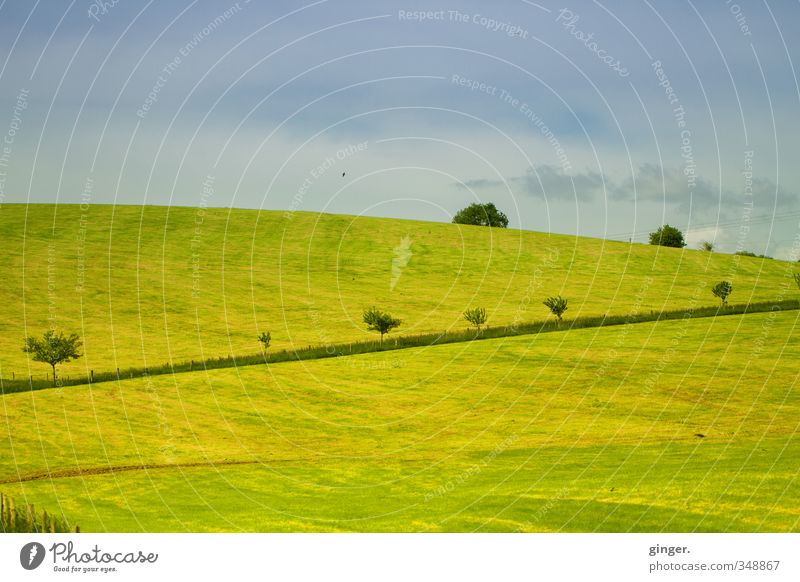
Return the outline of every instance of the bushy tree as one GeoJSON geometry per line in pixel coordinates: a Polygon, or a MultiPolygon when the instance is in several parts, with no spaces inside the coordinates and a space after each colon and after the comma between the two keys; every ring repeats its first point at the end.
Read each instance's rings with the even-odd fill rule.
{"type": "Polygon", "coordinates": [[[712,287],[712,293],[721,300],[723,306],[726,305],[728,296],[732,293],[732,284],[727,281],[720,281],[712,287]]]}
{"type": "Polygon", "coordinates": [[[560,295],[555,297],[549,297],[542,303],[550,309],[551,313],[557,317],[559,322],[562,320],[562,315],[567,309],[567,299],[563,298],[560,295]]]}
{"type": "Polygon", "coordinates": [[[263,332],[258,336],[258,340],[262,346],[262,351],[266,352],[270,345],[271,339],[271,333],[267,331],[268,332],[263,332]]]}
{"type": "Polygon", "coordinates": [[[649,235],[650,244],[677,248],[682,248],[686,246],[683,233],[678,229],[667,224],[666,224],[649,235]]]}
{"type": "Polygon", "coordinates": [[[497,209],[493,203],[488,203],[482,204],[478,203],[474,203],[469,206],[457,212],[451,222],[459,224],[505,228],[508,226],[508,219],[506,215],[497,209]]]}
{"type": "Polygon", "coordinates": [[[403,322],[399,319],[393,318],[390,314],[379,310],[375,306],[363,312],[363,322],[368,325],[368,330],[372,331],[376,331],[380,333],[380,344],[382,348],[383,336],[393,329],[399,326],[403,322]]]}
{"type": "Polygon", "coordinates": [[[700,249],[704,251],[711,252],[714,250],[714,246],[715,246],[712,242],[708,241],[704,241],[700,243],[700,249]]]}
{"type": "Polygon", "coordinates": [[[468,322],[477,327],[478,331],[480,331],[481,325],[485,324],[487,320],[486,310],[483,308],[473,308],[471,309],[467,309],[463,314],[464,319],[468,322]]]}
{"type": "Polygon", "coordinates": [[[42,339],[27,337],[22,351],[31,354],[33,360],[51,365],[53,373],[53,386],[56,386],[56,365],[66,363],[81,356],[78,351],[82,344],[77,333],[66,336],[62,333],[51,329],[44,333],[42,339]]]}

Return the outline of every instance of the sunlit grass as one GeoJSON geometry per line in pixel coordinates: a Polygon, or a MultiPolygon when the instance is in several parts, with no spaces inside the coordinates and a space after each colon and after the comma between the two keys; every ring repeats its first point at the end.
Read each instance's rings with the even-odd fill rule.
{"type": "Polygon", "coordinates": [[[798,311],[640,324],[498,339],[278,365],[189,373],[3,396],[0,490],[63,512],[86,531],[788,531],[800,530],[800,441],[800,400],[797,393],[798,311]],[[113,466],[126,470],[92,475],[113,466]]]}
{"type": "Polygon", "coordinates": [[[45,379],[49,367],[30,361],[21,350],[25,335],[39,335],[52,324],[68,332],[78,332],[84,340],[84,357],[60,368],[65,378],[178,362],[251,354],[259,351],[258,332],[270,330],[273,350],[374,339],[360,320],[364,309],[374,304],[404,321],[397,333],[416,334],[467,329],[461,314],[469,307],[485,307],[490,326],[507,326],[548,316],[542,300],[558,293],[569,299],[568,318],[668,310],[718,304],[709,289],[722,278],[733,282],[732,304],[793,298],[798,294],[791,277],[794,266],[785,262],[521,231],[377,218],[242,210],[120,206],[20,205],[4,204],[0,213],[0,270],[5,278],[0,289],[0,375],[4,377],[45,379]],[[396,249],[408,236],[408,262],[397,274],[391,270],[396,249]]]}

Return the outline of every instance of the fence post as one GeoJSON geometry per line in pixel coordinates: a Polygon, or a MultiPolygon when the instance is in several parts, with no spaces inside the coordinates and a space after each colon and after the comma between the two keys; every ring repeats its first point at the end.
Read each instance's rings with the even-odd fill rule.
{"type": "Polygon", "coordinates": [[[0,522],[2,525],[2,532],[10,532],[10,513],[8,499],[4,494],[0,494],[0,522]]]}
{"type": "Polygon", "coordinates": [[[16,523],[17,519],[16,512],[16,508],[12,498],[8,498],[8,512],[9,518],[8,522],[9,526],[9,530],[12,532],[16,532],[16,523]]]}

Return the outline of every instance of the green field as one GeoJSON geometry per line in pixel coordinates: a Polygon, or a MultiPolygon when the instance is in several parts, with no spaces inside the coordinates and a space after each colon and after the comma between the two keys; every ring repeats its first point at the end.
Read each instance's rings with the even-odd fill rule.
{"type": "Polygon", "coordinates": [[[800,530],[800,399],[797,391],[798,311],[589,329],[322,360],[196,373],[8,395],[2,399],[6,418],[2,477],[34,480],[0,486],[9,493],[79,517],[82,530],[125,531],[791,531],[800,530]]]}
{"type": "MultiPolygon", "coordinates": [[[[90,531],[800,531],[800,426],[798,310],[572,330],[322,359],[147,377],[0,396],[0,491],[58,514],[90,531]]],[[[258,351],[257,331],[271,330],[274,349],[368,339],[359,315],[373,303],[404,319],[400,334],[465,328],[460,312],[472,305],[485,306],[493,326],[545,318],[544,296],[560,293],[571,300],[566,318],[714,305],[709,286],[723,278],[734,282],[733,302],[796,299],[791,263],[535,233],[394,220],[296,213],[92,206],[84,212],[73,206],[1,206],[4,285],[0,294],[0,377],[43,375],[48,368],[21,352],[22,337],[45,330],[51,311],[58,326],[83,336],[85,357],[62,368],[65,375],[258,351]],[[402,269],[392,264],[405,236],[412,254],[402,269]]]]}
{"type": "Polygon", "coordinates": [[[540,319],[548,314],[541,302],[548,295],[562,294],[571,301],[567,317],[681,308],[718,303],[709,290],[712,284],[725,278],[735,285],[730,302],[772,301],[793,285],[786,262],[529,232],[377,218],[242,210],[109,206],[3,205],[0,211],[0,271],[5,276],[0,292],[0,377],[45,377],[48,366],[30,362],[21,349],[24,336],[41,334],[51,323],[85,338],[84,357],[62,367],[65,375],[84,376],[88,373],[259,352],[258,332],[270,329],[273,349],[371,339],[360,319],[364,309],[375,303],[405,321],[397,333],[411,334],[467,327],[460,314],[469,306],[485,306],[491,326],[540,319]],[[393,284],[393,260],[405,236],[410,240],[410,257],[393,284]]]}

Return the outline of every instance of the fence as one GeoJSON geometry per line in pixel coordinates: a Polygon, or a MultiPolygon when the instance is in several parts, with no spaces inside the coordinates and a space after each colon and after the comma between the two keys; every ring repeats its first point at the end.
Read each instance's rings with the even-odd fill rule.
{"type": "Polygon", "coordinates": [[[72,528],[62,519],[44,511],[37,513],[33,505],[18,505],[12,498],[0,493],[0,533],[80,533],[79,525],[72,528]]]}
{"type": "MultiPolygon", "coordinates": [[[[560,322],[553,319],[534,321],[505,326],[487,326],[478,331],[471,329],[465,329],[413,335],[387,337],[382,344],[378,340],[322,345],[264,353],[168,363],[157,367],[119,369],[115,371],[96,373],[92,370],[82,377],[58,376],[58,386],[82,385],[168,374],[293,361],[318,359],[408,348],[551,332],[592,327],[602,327],[680,319],[689,319],[799,309],[800,304],[796,299],[783,301],[698,307],[646,313],[588,316],[566,319],[560,322]]],[[[37,380],[33,377],[22,379],[0,377],[0,395],[54,387],[51,382],[37,380]]]]}

